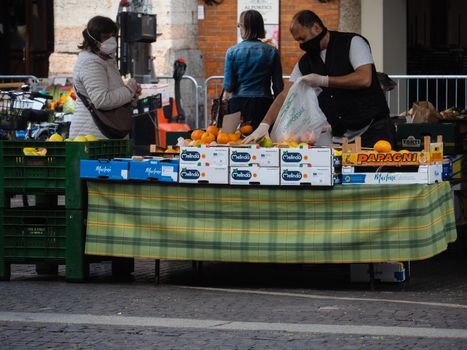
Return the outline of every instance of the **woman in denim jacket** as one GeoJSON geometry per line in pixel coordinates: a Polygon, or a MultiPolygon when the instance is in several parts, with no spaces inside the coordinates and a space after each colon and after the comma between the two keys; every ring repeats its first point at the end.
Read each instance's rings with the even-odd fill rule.
{"type": "Polygon", "coordinates": [[[283,90],[282,69],[278,50],[273,46],[262,41],[265,36],[264,22],[261,14],[255,10],[249,10],[241,13],[238,26],[243,40],[242,42],[228,49],[226,56],[224,84],[224,99],[229,99],[229,112],[232,113],[240,111],[242,118],[245,122],[250,122],[254,129],[259,125],[272,103],[274,98],[283,90]]]}

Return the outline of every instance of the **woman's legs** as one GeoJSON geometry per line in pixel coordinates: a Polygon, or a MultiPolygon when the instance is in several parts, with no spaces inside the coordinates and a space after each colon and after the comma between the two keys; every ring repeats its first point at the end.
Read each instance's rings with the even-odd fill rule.
{"type": "Polygon", "coordinates": [[[240,111],[242,118],[244,122],[250,122],[253,128],[256,129],[263,119],[272,103],[274,99],[263,97],[234,97],[229,100],[229,113],[234,113],[240,111]]]}

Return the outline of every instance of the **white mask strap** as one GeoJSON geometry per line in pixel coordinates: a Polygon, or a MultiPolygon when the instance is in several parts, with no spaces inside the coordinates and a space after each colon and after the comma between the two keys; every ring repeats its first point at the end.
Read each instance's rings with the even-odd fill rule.
{"type": "Polygon", "coordinates": [[[87,34],[94,40],[97,42],[100,42],[92,36],[88,30],[87,28],[86,30],[87,34]]]}

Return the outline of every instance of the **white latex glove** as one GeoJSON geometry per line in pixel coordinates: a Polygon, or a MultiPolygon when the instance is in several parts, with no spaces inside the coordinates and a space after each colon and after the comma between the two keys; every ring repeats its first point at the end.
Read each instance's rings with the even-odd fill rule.
{"type": "Polygon", "coordinates": [[[139,85],[134,78],[132,78],[127,81],[126,86],[132,93],[134,95],[136,95],[138,90],[140,87],[139,85]]]}
{"type": "Polygon", "coordinates": [[[308,85],[312,87],[328,87],[328,76],[324,76],[313,73],[312,73],[302,77],[302,81],[306,83],[308,85]]]}
{"type": "Polygon", "coordinates": [[[260,123],[258,127],[248,136],[241,142],[245,144],[253,142],[262,138],[267,135],[270,127],[270,125],[266,123],[260,123]]]}

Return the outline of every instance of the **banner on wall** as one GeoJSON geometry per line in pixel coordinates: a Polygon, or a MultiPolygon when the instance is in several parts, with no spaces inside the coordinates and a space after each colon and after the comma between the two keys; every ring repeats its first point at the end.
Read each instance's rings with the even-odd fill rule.
{"type": "MultiPolygon", "coordinates": [[[[256,10],[261,13],[263,17],[265,25],[266,34],[266,38],[271,39],[275,42],[276,46],[279,47],[279,0],[237,0],[237,20],[239,19],[240,15],[243,11],[250,10],[256,10]]],[[[240,29],[237,29],[237,41],[240,42],[242,41],[240,34],[240,29]]]]}

